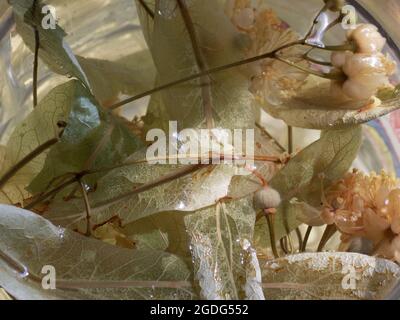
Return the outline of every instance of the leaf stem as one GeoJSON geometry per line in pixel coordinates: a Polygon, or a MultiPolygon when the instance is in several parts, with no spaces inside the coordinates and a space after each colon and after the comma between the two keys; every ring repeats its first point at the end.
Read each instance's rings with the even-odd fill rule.
{"type": "Polygon", "coordinates": [[[300,41],[295,41],[282,46],[279,48],[270,52],[257,56],[225,65],[209,69],[199,73],[191,75],[182,79],[171,82],[152,89],[135,96],[129,98],[121,101],[111,106],[110,107],[111,111],[117,109],[127,104],[152,94],[175,86],[186,82],[200,78],[204,76],[230,69],[244,65],[268,58],[274,58],[277,52],[285,49],[295,45],[303,45],[305,41],[299,40],[300,41]]]}
{"type": "Polygon", "coordinates": [[[145,0],[138,0],[138,2],[143,8],[149,16],[153,19],[154,19],[155,15],[153,11],[152,11],[148,5],[145,0]]]}
{"type": "Polygon", "coordinates": [[[74,177],[64,182],[50,191],[40,196],[35,200],[31,202],[31,203],[24,207],[24,209],[29,210],[33,209],[35,206],[41,203],[50,197],[57,194],[57,193],[61,191],[65,188],[79,181],[79,177],[74,176],[74,177]]]}
{"type": "Polygon", "coordinates": [[[85,206],[86,214],[86,236],[90,237],[92,232],[90,231],[92,230],[91,225],[91,209],[85,185],[81,179],[80,178],[79,182],[81,189],[84,202],[85,206]]]}
{"type": "MultiPolygon", "coordinates": [[[[268,58],[273,59],[277,57],[277,53],[288,48],[298,45],[301,45],[322,50],[335,51],[355,51],[356,45],[351,42],[336,46],[319,46],[307,42],[310,34],[311,34],[315,24],[315,21],[324,10],[324,7],[315,19],[310,30],[304,38],[299,40],[288,43],[272,51],[250,58],[202,71],[196,74],[165,84],[119,102],[109,107],[113,110],[117,109],[127,104],[155,93],[189,81],[197,79],[207,75],[209,75],[251,63],[268,58]]],[[[332,24],[328,27],[330,28],[335,24],[332,24]]],[[[334,21],[337,23],[338,19],[334,21]]]]}
{"type": "Polygon", "coordinates": [[[276,259],[279,258],[279,254],[276,245],[275,225],[274,213],[264,212],[264,214],[267,220],[270,238],[270,242],[271,246],[274,256],[276,259]]]}
{"type": "Polygon", "coordinates": [[[313,228],[312,226],[308,226],[303,242],[301,249],[301,252],[305,252],[307,248],[307,244],[312,230],[313,228]]]}
{"type": "Polygon", "coordinates": [[[344,80],[346,76],[344,74],[340,73],[333,72],[327,73],[318,72],[318,71],[310,69],[311,68],[304,67],[284,58],[280,57],[277,54],[275,58],[277,59],[277,60],[282,62],[297,69],[306,73],[314,75],[323,78],[337,81],[344,80]]]}
{"type": "Polygon", "coordinates": [[[34,58],[33,77],[33,105],[34,109],[37,106],[38,102],[38,58],[39,54],[40,42],[39,32],[35,26],[34,32],[35,34],[35,45],[34,58]]]}
{"type": "MultiPolygon", "coordinates": [[[[190,38],[196,62],[199,69],[201,73],[207,71],[208,67],[201,48],[200,48],[198,39],[192,18],[186,5],[185,0],[176,0],[179,8],[186,28],[190,38]]],[[[208,129],[212,129],[214,127],[213,112],[212,97],[210,85],[211,81],[210,77],[207,75],[200,77],[202,95],[203,109],[208,129]]]]}
{"type": "Polygon", "coordinates": [[[317,252],[322,252],[324,248],[327,243],[337,231],[337,229],[336,225],[332,224],[334,225],[327,225],[327,226],[321,238],[320,242],[318,246],[317,252]]]}
{"type": "MultiPolygon", "coordinates": [[[[38,67],[39,61],[40,37],[39,31],[37,27],[38,26],[34,26],[34,35],[35,43],[34,56],[33,77],[33,105],[34,109],[37,106],[38,102],[38,67]]],[[[35,15],[37,0],[34,0],[32,7],[32,14],[35,15]]]]}
{"type": "Polygon", "coordinates": [[[54,138],[50,140],[39,146],[21,160],[6,172],[0,179],[0,189],[3,188],[6,183],[20,170],[26,165],[37,157],[52,146],[58,142],[59,142],[59,138],[54,138]]]}
{"type": "Polygon", "coordinates": [[[201,164],[199,165],[194,165],[185,167],[177,170],[171,173],[161,177],[151,182],[142,185],[130,192],[113,198],[96,204],[92,209],[96,209],[104,206],[108,206],[119,202],[132,196],[152,189],[159,186],[188,175],[208,166],[210,166],[201,164]]]}

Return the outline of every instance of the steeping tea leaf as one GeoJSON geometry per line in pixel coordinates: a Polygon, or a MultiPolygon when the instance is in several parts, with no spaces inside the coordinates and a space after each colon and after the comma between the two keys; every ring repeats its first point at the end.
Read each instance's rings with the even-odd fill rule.
{"type": "Polygon", "coordinates": [[[74,77],[78,79],[88,88],[91,88],[87,78],[73,53],[64,38],[66,34],[62,28],[55,24],[53,29],[51,25],[47,28],[43,28],[42,23],[44,16],[42,13],[42,7],[46,5],[40,0],[37,0],[34,6],[35,0],[8,0],[13,8],[17,26],[17,30],[29,48],[33,51],[35,50],[35,40],[34,27],[39,33],[39,39],[40,43],[39,56],[49,67],[53,72],[70,77],[74,77]]]}
{"type": "Polygon", "coordinates": [[[360,300],[383,299],[391,288],[398,280],[400,276],[400,267],[392,262],[387,260],[351,253],[326,253],[311,253],[294,255],[268,262],[262,267],[264,292],[267,299],[276,300],[282,299],[287,300],[360,300]]]}
{"type": "Polygon", "coordinates": [[[118,248],[93,239],[86,238],[69,230],[62,229],[53,225],[39,216],[30,212],[16,208],[2,205],[0,209],[0,266],[2,270],[0,274],[0,284],[17,299],[116,299],[190,299],[195,297],[191,282],[191,273],[186,264],[177,256],[156,250],[137,250],[118,248]],[[50,266],[55,273],[56,279],[56,290],[43,290],[42,285],[42,278],[45,274],[41,273],[45,266],[50,266]],[[25,273],[18,274],[18,270],[13,269],[17,265],[25,268],[25,273]]]}

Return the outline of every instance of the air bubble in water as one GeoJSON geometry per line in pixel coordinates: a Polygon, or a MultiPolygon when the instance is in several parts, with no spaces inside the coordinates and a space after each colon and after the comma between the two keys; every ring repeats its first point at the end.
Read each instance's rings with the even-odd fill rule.
{"type": "Polygon", "coordinates": [[[58,226],[58,237],[62,240],[64,239],[65,235],[65,229],[64,229],[60,226],[58,226]]]}
{"type": "Polygon", "coordinates": [[[22,279],[24,279],[28,277],[29,276],[29,272],[27,268],[24,266],[23,271],[19,273],[19,277],[22,279]]]}

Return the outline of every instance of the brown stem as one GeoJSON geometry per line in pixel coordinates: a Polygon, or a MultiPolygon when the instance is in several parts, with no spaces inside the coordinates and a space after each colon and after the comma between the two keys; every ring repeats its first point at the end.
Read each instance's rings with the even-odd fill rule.
{"type": "Polygon", "coordinates": [[[312,226],[308,226],[303,242],[301,249],[301,252],[305,252],[307,248],[307,244],[312,230],[313,228],[312,226]]]}
{"type": "Polygon", "coordinates": [[[91,221],[90,223],[91,217],[91,209],[85,185],[82,181],[83,180],[79,180],[79,182],[81,189],[84,202],[85,206],[86,214],[86,236],[90,237],[91,235],[91,221]]]}
{"type": "Polygon", "coordinates": [[[55,195],[61,191],[65,188],[75,183],[79,180],[79,177],[74,176],[74,177],[70,179],[46,193],[40,196],[25,207],[26,211],[32,209],[37,205],[41,203],[54,195],[55,195]]]}
{"type": "Polygon", "coordinates": [[[282,46],[279,48],[270,52],[254,57],[229,64],[217,67],[186,77],[182,79],[171,82],[152,89],[148,91],[132,97],[111,106],[110,105],[110,109],[113,110],[121,107],[127,104],[152,94],[175,86],[201,77],[233,68],[252,63],[261,60],[268,58],[274,58],[277,52],[285,49],[295,45],[304,45],[304,40],[298,40],[300,41],[295,41],[282,46]]]}
{"type": "MultiPolygon", "coordinates": [[[[186,5],[185,0],[176,0],[182,16],[184,23],[189,35],[191,42],[196,62],[199,69],[201,74],[202,73],[208,70],[208,66],[201,48],[200,48],[198,39],[192,18],[186,5]]],[[[210,84],[211,82],[209,75],[205,75],[200,78],[202,95],[203,109],[208,129],[212,129],[214,126],[212,97],[210,84]]]]}
{"type": "Polygon", "coordinates": [[[267,220],[270,238],[270,242],[271,246],[274,256],[276,259],[279,258],[279,254],[276,245],[275,224],[274,214],[268,212],[264,212],[265,216],[267,220]]]}
{"type": "Polygon", "coordinates": [[[284,237],[280,239],[280,246],[283,252],[287,255],[289,252],[286,245],[284,239],[285,241],[286,237],[284,237]]]}
{"type": "Polygon", "coordinates": [[[324,248],[327,243],[337,231],[337,229],[336,225],[332,224],[334,225],[329,225],[327,226],[321,239],[318,247],[317,252],[322,252],[324,248]]]}
{"type": "Polygon", "coordinates": [[[109,107],[113,110],[121,107],[127,104],[152,94],[172,87],[192,80],[200,78],[204,76],[230,69],[244,65],[250,64],[254,62],[268,58],[274,59],[280,51],[298,45],[302,45],[318,49],[332,51],[344,51],[348,50],[351,51],[355,51],[356,48],[354,43],[347,43],[343,45],[335,46],[325,46],[321,47],[307,42],[307,38],[312,31],[314,26],[314,23],[309,33],[303,39],[291,42],[280,47],[270,52],[266,53],[250,58],[235,62],[225,65],[202,71],[201,72],[170,83],[165,84],[127,99],[121,101],[109,107]]]}
{"type": "Polygon", "coordinates": [[[35,36],[35,45],[34,58],[33,77],[33,105],[34,109],[37,106],[38,102],[38,59],[39,55],[40,41],[39,32],[35,26],[34,32],[35,36]]]}
{"type": "Polygon", "coordinates": [[[138,194],[147,191],[156,187],[162,185],[190,174],[208,166],[209,165],[204,165],[195,165],[182,168],[153,181],[142,185],[130,192],[116,197],[99,203],[92,208],[95,209],[105,206],[114,204],[138,194]]]}
{"type": "Polygon", "coordinates": [[[153,11],[152,11],[148,5],[145,0],[138,0],[138,2],[143,8],[149,16],[153,19],[154,19],[155,15],[153,11]]]}
{"type": "Polygon", "coordinates": [[[58,142],[59,140],[57,137],[46,142],[38,147],[26,156],[6,172],[0,179],[0,189],[3,188],[6,183],[20,170],[26,165],[37,157],[49,148],[58,142]]]}
{"type": "Polygon", "coordinates": [[[302,233],[300,229],[301,228],[296,228],[295,230],[298,241],[298,245],[299,251],[300,251],[303,245],[303,238],[302,233]]]}
{"type": "Polygon", "coordinates": [[[294,145],[293,140],[293,128],[292,126],[288,126],[288,153],[291,155],[292,154],[294,150],[293,145],[294,145]]]}
{"type": "MultiPolygon", "coordinates": [[[[39,61],[38,63],[39,57],[40,39],[40,35],[37,26],[34,26],[34,35],[35,43],[34,56],[33,77],[33,105],[34,109],[37,106],[38,102],[38,67],[39,61]]],[[[37,0],[34,0],[32,8],[32,13],[34,17],[36,9],[37,4],[37,0]]]]}

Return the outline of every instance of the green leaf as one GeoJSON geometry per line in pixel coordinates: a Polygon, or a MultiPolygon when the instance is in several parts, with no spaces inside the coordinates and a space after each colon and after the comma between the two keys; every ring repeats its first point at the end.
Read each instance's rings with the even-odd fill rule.
{"type": "Polygon", "coordinates": [[[190,299],[196,297],[192,289],[191,272],[183,261],[177,256],[155,250],[134,250],[115,247],[96,240],[84,237],[74,232],[56,227],[41,217],[30,212],[13,207],[0,205],[0,266],[2,270],[0,274],[0,284],[13,296],[18,299],[114,299],[119,300],[142,299],[190,299]],[[44,266],[54,266],[56,273],[56,290],[43,290],[40,280],[46,275],[41,273],[44,266]],[[25,277],[16,273],[13,266],[10,262],[10,258],[15,262],[25,267],[29,274],[25,273],[25,277]],[[74,289],[65,290],[68,285],[73,285],[74,289]]]}
{"type": "Polygon", "coordinates": [[[46,5],[40,0],[38,0],[33,13],[34,0],[8,0],[13,9],[17,27],[17,31],[30,49],[34,52],[35,48],[35,39],[34,28],[38,29],[40,46],[39,54],[40,58],[44,61],[53,72],[70,77],[74,77],[78,79],[90,89],[88,80],[72,51],[64,39],[66,35],[65,31],[57,25],[55,29],[47,28],[42,28],[42,20],[46,16],[42,14],[42,7],[46,5]]]}
{"type": "MultiPolygon", "coordinates": [[[[145,121],[147,129],[156,128],[167,129],[169,120],[177,120],[181,129],[205,127],[207,109],[212,108],[212,116],[216,127],[228,128],[253,128],[255,119],[252,103],[253,98],[248,89],[249,85],[248,80],[235,69],[214,74],[209,79],[205,78],[188,82],[153,95],[145,121]],[[206,80],[206,84],[200,85],[206,80]]],[[[156,12],[162,12],[156,15],[154,21],[154,28],[149,45],[159,75],[158,80],[159,85],[178,80],[200,71],[195,55],[192,42],[178,7],[173,3],[156,1],[156,12]]],[[[187,3],[189,13],[192,19],[197,38],[197,44],[205,62],[209,68],[240,60],[242,58],[240,48],[236,40],[239,35],[224,12],[224,7],[221,1],[209,0],[194,0],[187,3]]]]}
{"type": "Polygon", "coordinates": [[[397,281],[400,275],[400,267],[391,261],[353,253],[307,253],[299,254],[267,262],[263,269],[263,285],[266,298],[270,300],[371,300],[383,299],[397,281]]]}
{"type": "MultiPolygon", "coordinates": [[[[97,102],[87,89],[78,81],[72,80],[52,90],[43,105],[56,110],[63,110],[64,117],[60,118],[52,118],[57,121],[64,120],[67,124],[60,142],[51,149],[46,159],[43,169],[30,184],[29,189],[32,193],[38,193],[44,191],[52,180],[68,173],[77,173],[85,170],[101,168],[120,163],[142,146],[142,142],[125,127],[121,120],[98,106],[97,102]]],[[[85,179],[86,183],[90,185],[95,183],[101,174],[97,174],[85,179]]],[[[39,106],[32,112],[39,117],[45,111],[39,106]]]]}
{"type": "Polygon", "coordinates": [[[386,94],[390,98],[383,100],[381,105],[369,108],[366,106],[370,103],[367,100],[348,103],[344,104],[335,100],[331,95],[326,83],[324,81],[323,85],[309,85],[302,89],[297,96],[286,101],[280,105],[266,105],[265,108],[268,113],[274,117],[285,121],[288,125],[301,128],[322,130],[331,129],[344,129],[358,124],[362,124],[386,115],[400,108],[400,100],[398,97],[394,98],[386,94]]]}
{"type": "Polygon", "coordinates": [[[235,299],[264,299],[260,285],[261,277],[256,252],[250,247],[255,219],[255,212],[252,205],[252,198],[249,197],[226,203],[219,203],[214,206],[199,211],[185,217],[185,221],[189,237],[194,265],[195,280],[199,283],[201,297],[208,300],[235,299]]]}
{"type": "Polygon", "coordinates": [[[115,62],[111,61],[95,59],[85,58],[78,56],[77,58],[84,71],[87,76],[92,87],[93,93],[97,100],[104,105],[109,104],[117,100],[120,94],[131,95],[135,95],[149,90],[153,88],[155,81],[156,73],[152,58],[148,50],[143,50],[128,56],[115,62]]]}

